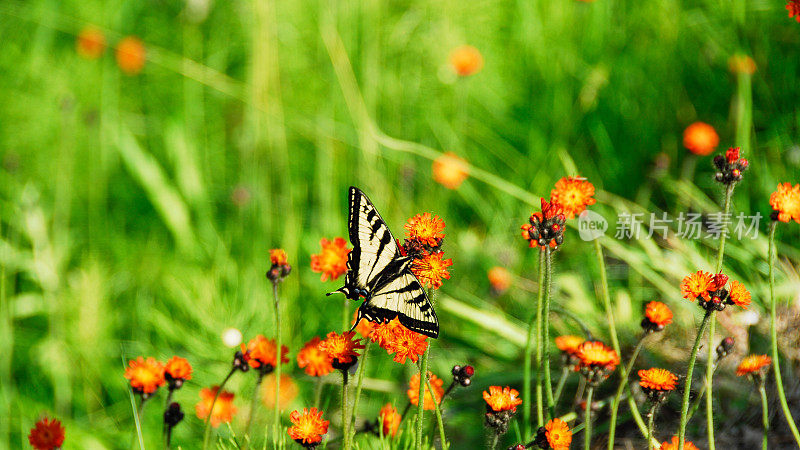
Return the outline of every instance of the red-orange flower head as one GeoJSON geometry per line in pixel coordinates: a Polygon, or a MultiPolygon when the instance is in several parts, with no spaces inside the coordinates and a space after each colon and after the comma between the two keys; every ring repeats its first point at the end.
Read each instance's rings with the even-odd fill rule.
{"type": "Polygon", "coordinates": [[[297,356],[298,366],[304,369],[307,374],[311,376],[323,376],[328,374],[334,370],[332,363],[332,356],[318,348],[321,341],[320,337],[315,337],[306,343],[302,349],[298,352],[297,356]]]}
{"type": "Polygon", "coordinates": [[[726,185],[732,185],[742,180],[744,172],[749,168],[749,160],[740,157],[740,147],[730,148],[726,151],[725,156],[717,155],[714,159],[714,164],[718,170],[715,176],[716,181],[726,185]]]}
{"type": "MultiPolygon", "coordinates": [[[[670,442],[663,442],[661,446],[661,450],[679,450],[679,440],[678,436],[673,436],[670,442]]],[[[684,441],[684,450],[699,450],[699,448],[689,441],[684,441]]]]}
{"type": "Polygon", "coordinates": [[[743,359],[737,368],[736,374],[739,376],[751,375],[754,379],[763,381],[763,369],[767,367],[772,363],[771,358],[766,355],[749,355],[743,359]]]}
{"type": "Polygon", "coordinates": [[[666,325],[672,323],[673,313],[666,304],[656,301],[651,301],[646,305],[645,312],[645,316],[641,324],[644,330],[650,332],[662,331],[666,325]]]}
{"type": "Polygon", "coordinates": [[[76,40],[76,50],[79,55],[87,59],[91,60],[100,58],[104,52],[106,43],[104,34],[97,28],[89,26],[81,30],[76,40]]]}
{"type": "Polygon", "coordinates": [[[572,441],[572,433],[567,423],[558,418],[555,418],[547,422],[545,426],[539,428],[535,437],[534,444],[543,449],[562,450],[568,450],[572,441]]]}
{"type": "Polygon", "coordinates": [[[515,389],[511,388],[507,386],[503,388],[499,386],[489,386],[489,392],[483,391],[483,398],[487,404],[487,411],[501,412],[502,411],[509,411],[516,412],[516,407],[522,403],[522,401],[519,397],[519,392],[515,389]]]}
{"type": "Polygon", "coordinates": [[[468,45],[462,45],[462,46],[455,48],[451,53],[449,58],[452,69],[460,76],[464,77],[472,75],[480,71],[483,66],[483,58],[479,50],[472,46],[468,45]]]}
{"type": "Polygon", "coordinates": [[[800,0],[787,0],[786,8],[788,11],[789,18],[794,17],[797,22],[800,22],[800,0]]]}
{"type": "MultiPolygon", "coordinates": [[[[280,379],[279,408],[281,410],[287,409],[299,394],[299,388],[290,375],[282,373],[280,379]]],[[[276,402],[277,380],[277,376],[266,376],[262,382],[260,389],[262,403],[266,408],[270,409],[274,407],[276,402]]]]}
{"type": "Polygon", "coordinates": [[[721,311],[728,305],[736,305],[746,309],[751,301],[751,295],[743,285],[737,281],[732,282],[730,288],[725,288],[729,278],[721,273],[714,275],[703,271],[699,271],[684,278],[681,284],[681,290],[683,297],[691,301],[697,299],[701,307],[707,310],[714,310],[721,311]]]}
{"type": "Polygon", "coordinates": [[[499,295],[506,291],[511,285],[512,281],[512,277],[508,270],[502,267],[496,266],[490,269],[487,274],[488,279],[494,293],[499,295]]]}
{"type": "Polygon", "coordinates": [[[640,385],[651,401],[655,403],[663,402],[670,391],[675,390],[678,377],[669,371],[661,368],[652,368],[647,370],[639,370],[638,374],[640,378],[640,385]]]}
{"type": "Polygon", "coordinates": [[[208,418],[212,427],[216,428],[222,423],[231,423],[233,416],[237,413],[237,409],[233,404],[234,394],[224,390],[220,392],[215,403],[214,398],[219,390],[219,386],[214,386],[211,388],[203,388],[199,394],[201,400],[196,404],[196,413],[198,418],[205,421],[208,418]],[[213,411],[211,410],[213,402],[213,411]]]}
{"type": "Polygon", "coordinates": [[[144,45],[140,39],[134,36],[129,36],[122,39],[118,44],[116,50],[116,58],[118,65],[123,72],[128,75],[135,75],[141,72],[145,64],[146,58],[146,53],[144,45]]]}
{"type": "Polygon", "coordinates": [[[432,176],[435,181],[448,189],[455,190],[469,177],[469,167],[466,161],[450,151],[432,161],[432,176]]]}
{"type": "Polygon", "coordinates": [[[129,360],[129,368],[126,368],[124,376],[128,379],[131,387],[135,394],[139,394],[146,398],[153,394],[159,387],[165,384],[165,373],[164,366],[154,358],[148,357],[146,360],[140,356],[135,360],[129,360]]]}
{"type": "Polygon", "coordinates": [[[440,251],[431,253],[425,252],[419,257],[414,259],[411,265],[411,270],[423,286],[433,289],[437,289],[441,287],[444,279],[450,279],[450,275],[448,267],[452,266],[452,258],[444,259],[444,253],[440,251]]]}
{"type": "Polygon", "coordinates": [[[578,348],[585,342],[585,339],[579,336],[571,335],[563,335],[555,338],[555,342],[558,349],[561,351],[564,364],[569,368],[577,371],[580,360],[577,355],[578,348]]]}
{"type": "Polygon", "coordinates": [[[321,281],[327,281],[328,279],[335,280],[347,271],[347,259],[351,249],[347,248],[347,243],[342,237],[336,237],[332,242],[323,237],[320,242],[321,248],[320,254],[311,255],[311,267],[312,271],[322,273],[321,277],[321,281]]]}
{"type": "Polygon", "coordinates": [[[541,212],[535,212],[530,216],[528,224],[524,224],[521,228],[523,238],[529,242],[529,248],[540,248],[542,251],[547,245],[554,250],[563,243],[564,226],[566,219],[563,209],[558,203],[550,202],[541,197],[541,212]]]}
{"type": "MultiPolygon", "coordinates": [[[[258,369],[262,376],[272,372],[277,365],[277,350],[275,340],[265,338],[263,335],[257,335],[254,339],[250,340],[247,345],[241,343],[241,351],[244,356],[244,360],[248,363],[251,368],[258,369]]],[[[284,364],[289,362],[287,355],[289,349],[285,346],[281,346],[281,363],[284,364]]]]}
{"type": "Polygon", "coordinates": [[[620,362],[620,358],[615,350],[607,346],[603,342],[597,341],[586,341],[578,347],[576,354],[580,361],[580,365],[579,369],[589,383],[596,385],[606,379],[615,369],[620,362]]]}
{"type": "Polygon", "coordinates": [[[321,442],[322,438],[328,431],[329,421],[322,419],[322,412],[313,407],[309,410],[304,408],[302,412],[294,411],[290,414],[290,419],[293,424],[287,431],[291,438],[296,442],[306,448],[314,448],[321,442]]]}
{"type": "Polygon", "coordinates": [[[55,450],[62,446],[65,439],[65,429],[62,425],[59,420],[52,419],[45,417],[37,422],[34,427],[30,431],[28,438],[30,445],[37,450],[55,450]]]}
{"type": "Polygon", "coordinates": [[[291,271],[291,267],[288,263],[288,258],[286,252],[282,249],[270,249],[270,261],[271,265],[266,275],[267,278],[274,283],[282,281],[285,277],[289,275],[291,271]]]}
{"type": "Polygon", "coordinates": [[[401,416],[391,403],[388,403],[382,407],[379,413],[378,420],[379,426],[382,426],[382,432],[383,436],[392,437],[396,436],[397,432],[398,432],[402,417],[401,416]]]}
{"type": "Polygon", "coordinates": [[[715,130],[711,125],[701,122],[695,122],[686,128],[683,135],[683,145],[690,151],[695,154],[702,156],[708,155],[714,151],[719,143],[719,137],[715,130]]]}
{"type": "Polygon", "coordinates": [[[185,381],[191,379],[192,367],[186,359],[174,355],[166,364],[164,368],[165,370],[165,378],[168,383],[169,389],[172,390],[179,389],[185,381]]]}
{"type": "Polygon", "coordinates": [[[436,215],[426,212],[427,213],[418,214],[410,218],[404,226],[406,233],[406,238],[410,240],[416,240],[421,244],[431,248],[436,248],[441,246],[444,236],[443,231],[445,227],[444,221],[436,215]]]}
{"type": "Polygon", "coordinates": [[[368,338],[376,343],[387,351],[388,354],[395,354],[394,361],[404,365],[407,358],[417,363],[419,356],[423,355],[427,347],[427,336],[415,332],[408,329],[400,323],[399,319],[396,318],[387,323],[378,323],[374,324],[368,338]]]}
{"type": "Polygon", "coordinates": [[[800,184],[793,186],[789,182],[778,184],[775,192],[770,195],[769,203],[775,212],[771,216],[773,220],[778,220],[782,222],[789,222],[791,219],[800,224],[800,184]]]}
{"type": "MultiPolygon", "coordinates": [[[[430,372],[428,372],[429,381],[433,391],[433,396],[427,385],[424,388],[424,393],[423,410],[434,410],[434,397],[437,404],[440,404],[444,393],[443,385],[444,381],[430,372]]],[[[420,374],[416,373],[411,377],[408,390],[407,391],[407,395],[411,404],[417,406],[419,402],[420,374]]]]}
{"type": "Polygon", "coordinates": [[[347,331],[340,334],[333,332],[328,333],[326,339],[320,342],[318,346],[320,350],[329,354],[332,359],[332,366],[336,369],[346,371],[355,364],[359,355],[357,350],[365,348],[360,339],[354,339],[355,332],[351,331],[347,331]]]}
{"type": "Polygon", "coordinates": [[[593,197],[595,193],[595,188],[592,183],[581,177],[563,177],[555,184],[555,188],[551,192],[551,201],[560,205],[563,209],[564,214],[568,219],[572,219],[576,216],[581,214],[587,207],[597,203],[593,197]]]}

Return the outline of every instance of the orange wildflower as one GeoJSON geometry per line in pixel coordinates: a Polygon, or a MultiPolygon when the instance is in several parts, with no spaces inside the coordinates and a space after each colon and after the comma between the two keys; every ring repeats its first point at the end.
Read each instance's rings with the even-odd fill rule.
{"type": "MultiPolygon", "coordinates": [[[[282,373],[280,380],[280,393],[279,408],[283,410],[287,409],[299,393],[299,388],[290,375],[282,373]]],[[[274,408],[275,404],[276,380],[276,376],[266,376],[260,386],[262,402],[267,408],[274,408]]]]}
{"type": "Polygon", "coordinates": [[[449,58],[451,67],[458,75],[463,77],[472,75],[480,71],[483,66],[483,58],[479,50],[472,46],[468,45],[464,45],[454,49],[451,53],[449,58]]]}
{"type": "Polygon", "coordinates": [[[670,391],[675,389],[678,377],[667,370],[659,368],[652,368],[647,370],[639,370],[638,374],[640,378],[640,384],[642,388],[646,389],[664,391],[670,391]]]}
{"type": "Polygon", "coordinates": [[[771,363],[771,358],[766,355],[750,355],[745,357],[737,368],[736,375],[741,376],[752,374],[760,373],[761,369],[770,365],[771,363]]]}
{"type": "Polygon", "coordinates": [[[487,274],[489,282],[494,292],[501,293],[505,291],[510,287],[512,280],[511,274],[504,267],[495,266],[490,269],[487,274]]]}
{"type": "Polygon", "coordinates": [[[483,391],[483,398],[486,402],[488,407],[495,412],[506,411],[510,411],[515,412],[518,405],[522,404],[522,401],[519,397],[519,392],[515,389],[511,388],[507,386],[503,388],[496,386],[489,386],[489,392],[483,391]]]}
{"type": "Polygon", "coordinates": [[[375,323],[372,322],[366,319],[362,318],[356,326],[355,321],[358,317],[358,311],[354,311],[353,318],[353,325],[355,325],[355,330],[363,337],[369,339],[374,328],[375,323]]]}
{"type": "Polygon", "coordinates": [[[735,304],[747,310],[747,306],[751,303],[751,295],[747,289],[745,288],[743,284],[737,281],[732,281],[729,291],[729,299],[735,304]]]}
{"type": "MultiPolygon", "coordinates": [[[[263,335],[257,335],[254,339],[250,340],[247,345],[241,343],[241,350],[248,364],[253,368],[259,368],[263,366],[266,368],[275,368],[277,365],[277,354],[276,343],[274,340],[265,338],[263,335]]],[[[284,364],[290,362],[287,357],[288,349],[286,346],[281,346],[281,363],[284,364]]]]}
{"type": "Polygon", "coordinates": [[[158,387],[165,384],[165,373],[164,366],[152,357],[148,357],[146,360],[141,356],[134,360],[130,360],[129,365],[124,374],[125,378],[129,380],[131,387],[135,393],[147,395],[151,394],[156,391],[158,387]]]}
{"type": "Polygon", "coordinates": [[[422,214],[418,214],[408,220],[404,227],[406,231],[406,237],[411,240],[415,240],[423,244],[426,244],[431,247],[436,247],[440,246],[445,235],[441,232],[445,229],[445,224],[443,220],[437,216],[427,212],[422,214]]]}
{"type": "Polygon", "coordinates": [[[530,215],[529,222],[521,226],[522,232],[522,237],[529,242],[529,248],[542,248],[547,245],[556,250],[563,242],[563,237],[564,225],[566,218],[562,206],[553,201],[549,202],[545,199],[541,197],[541,212],[535,212],[530,215]]]}
{"type": "Polygon", "coordinates": [[[326,434],[328,430],[329,422],[322,419],[322,411],[316,410],[318,409],[313,407],[309,410],[304,408],[302,413],[296,410],[290,414],[290,420],[294,425],[288,428],[287,432],[293,440],[302,445],[307,447],[317,444],[322,441],[322,436],[326,434]]]}
{"type": "Polygon", "coordinates": [[[170,383],[170,388],[178,388],[182,385],[184,381],[191,379],[192,367],[186,359],[174,355],[166,364],[164,367],[166,380],[170,383]]]}
{"type": "Polygon", "coordinates": [[[715,290],[716,286],[713,275],[707,272],[701,271],[697,271],[696,273],[686,276],[682,281],[680,287],[683,298],[693,301],[698,297],[701,297],[707,300],[709,299],[709,292],[715,290]]]}
{"type": "Polygon", "coordinates": [[[594,185],[585,179],[578,177],[563,177],[555,184],[555,188],[551,192],[551,201],[558,204],[563,208],[563,212],[568,219],[572,219],[584,211],[586,207],[595,204],[596,200],[593,198],[595,191],[594,185]]]}
{"type": "Polygon", "coordinates": [[[550,449],[555,450],[568,450],[572,440],[572,433],[567,423],[558,418],[554,418],[545,425],[545,436],[550,449]]]}
{"type": "Polygon", "coordinates": [[[770,205],[777,214],[777,220],[784,222],[788,222],[793,219],[800,224],[800,183],[793,187],[789,182],[778,184],[776,191],[771,194],[769,201],[770,205]]]}
{"type": "Polygon", "coordinates": [[[123,72],[128,75],[135,75],[141,72],[145,64],[146,58],[146,53],[144,45],[140,39],[134,36],[129,36],[122,39],[118,44],[116,50],[116,60],[118,65],[123,72]]]}
{"type": "Polygon", "coordinates": [[[327,353],[333,360],[333,365],[335,368],[337,364],[349,364],[354,363],[359,355],[356,350],[365,348],[360,339],[353,339],[355,332],[349,331],[340,334],[333,332],[328,333],[327,338],[318,344],[318,348],[322,351],[327,353]]]}
{"type": "Polygon", "coordinates": [[[388,354],[395,354],[394,361],[404,365],[407,358],[412,360],[412,362],[417,362],[419,357],[424,353],[428,345],[427,340],[427,336],[417,333],[408,329],[400,323],[399,319],[396,318],[387,323],[374,324],[370,339],[386,350],[388,354]]]}
{"type": "Polygon", "coordinates": [[[336,237],[332,242],[323,237],[320,242],[321,248],[320,254],[311,255],[311,269],[315,272],[322,272],[321,281],[327,281],[328,279],[335,280],[347,271],[347,266],[346,266],[348,255],[351,249],[347,248],[347,242],[342,237],[336,237]]]}
{"type": "Polygon", "coordinates": [[[58,420],[45,417],[37,422],[34,427],[30,431],[28,438],[30,445],[37,450],[52,450],[62,447],[65,437],[65,429],[58,420]]]}
{"type": "Polygon", "coordinates": [[[288,258],[286,252],[282,249],[271,249],[269,253],[270,255],[270,261],[273,266],[279,266],[288,264],[288,258]]]}
{"type": "Polygon", "coordinates": [[[734,74],[745,74],[752,75],[757,69],[756,63],[754,61],[750,56],[742,54],[733,54],[728,60],[728,67],[730,72],[734,74]]]}
{"type": "MultiPolygon", "coordinates": [[[[433,374],[429,370],[428,375],[431,387],[433,388],[433,395],[426,384],[424,388],[424,393],[423,410],[434,410],[434,397],[437,404],[440,404],[444,393],[443,385],[444,381],[433,374]]],[[[407,395],[411,404],[415,406],[419,404],[420,373],[416,373],[411,378],[407,392],[407,395]]]]}
{"type": "Polygon", "coordinates": [[[452,259],[442,259],[445,253],[441,252],[436,252],[430,253],[424,252],[421,258],[415,258],[411,266],[411,270],[423,286],[434,289],[441,287],[443,279],[449,279],[450,275],[447,268],[452,266],[452,259]]]}
{"type": "Polygon", "coordinates": [[[334,370],[332,363],[332,357],[327,353],[318,348],[321,341],[320,337],[315,337],[306,343],[302,349],[298,352],[297,357],[298,366],[304,369],[307,374],[311,376],[323,376],[328,374],[334,370]]]}
{"type": "Polygon", "coordinates": [[[794,17],[797,22],[800,22],[800,0],[788,0],[786,7],[787,11],[788,9],[789,18],[794,17]]]}
{"type": "Polygon", "coordinates": [[[225,390],[221,391],[215,403],[214,398],[219,390],[219,386],[214,386],[211,388],[204,388],[200,391],[199,395],[201,399],[196,406],[196,415],[202,420],[209,418],[211,426],[215,428],[219,426],[222,422],[230,423],[233,417],[237,412],[237,408],[233,405],[234,393],[225,390]],[[213,402],[213,412],[211,408],[213,402]]]}
{"type": "Polygon", "coordinates": [[[603,342],[597,341],[586,341],[578,347],[576,355],[580,360],[582,366],[586,367],[603,366],[613,369],[621,362],[615,350],[607,346],[603,342]]]}
{"type": "Polygon", "coordinates": [[[456,189],[468,178],[469,174],[468,166],[465,160],[451,152],[447,152],[433,161],[432,166],[432,176],[435,181],[448,189],[456,189]]]}
{"type": "Polygon", "coordinates": [[[397,434],[401,421],[401,416],[391,403],[388,403],[382,407],[379,413],[379,424],[382,424],[382,431],[384,436],[393,437],[397,434]]]}
{"type": "Polygon", "coordinates": [[[651,301],[646,305],[645,312],[645,316],[647,321],[658,329],[662,329],[673,321],[673,313],[666,304],[656,301],[651,301]]]}
{"type": "Polygon", "coordinates": [[[715,130],[712,126],[702,122],[695,122],[686,128],[683,135],[683,144],[688,150],[697,155],[704,156],[713,152],[719,143],[719,137],[715,130]]]}
{"type": "Polygon", "coordinates": [[[585,339],[579,336],[571,335],[563,335],[555,338],[555,342],[558,349],[563,352],[570,355],[575,355],[580,345],[584,343],[585,339]]]}
{"type": "Polygon", "coordinates": [[[99,29],[90,26],[83,29],[78,35],[76,41],[76,50],[79,55],[87,59],[96,59],[102,56],[105,49],[105,36],[99,29]]]}
{"type": "MultiPolygon", "coordinates": [[[[679,440],[678,436],[673,436],[671,442],[663,442],[661,446],[661,450],[679,450],[679,440]]],[[[699,450],[697,446],[696,446],[691,442],[685,440],[684,450],[699,450]]]]}

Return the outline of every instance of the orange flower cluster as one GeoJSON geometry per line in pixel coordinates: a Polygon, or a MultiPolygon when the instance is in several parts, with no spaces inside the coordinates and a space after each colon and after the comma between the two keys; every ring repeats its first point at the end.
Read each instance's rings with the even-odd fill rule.
{"type": "Polygon", "coordinates": [[[787,0],[786,8],[788,11],[789,18],[794,17],[797,22],[800,22],[800,0],[787,0]]]}
{"type": "Polygon", "coordinates": [[[99,29],[90,26],[83,29],[78,35],[76,41],[76,50],[79,55],[89,60],[97,59],[101,57],[105,49],[106,43],[104,34],[99,29]]]}
{"type": "Polygon", "coordinates": [[[480,71],[483,66],[483,58],[479,50],[472,46],[468,45],[464,45],[454,49],[451,53],[449,58],[452,69],[460,76],[464,77],[472,75],[480,71]]]}
{"type": "Polygon", "coordinates": [[[736,374],[739,376],[752,375],[756,377],[762,375],[762,369],[769,366],[772,362],[770,357],[766,355],[749,355],[743,359],[737,368],[736,374]]]}
{"type": "Polygon", "coordinates": [[[313,446],[321,442],[322,438],[328,431],[329,421],[322,419],[322,412],[313,407],[309,410],[304,408],[302,412],[294,411],[290,414],[290,419],[293,424],[287,431],[290,437],[298,443],[306,447],[313,446]]]}
{"type": "MultiPolygon", "coordinates": [[[[282,411],[289,407],[292,402],[299,393],[299,388],[290,375],[282,373],[280,379],[279,409],[282,411]]],[[[262,404],[267,408],[274,408],[276,395],[277,388],[276,383],[277,378],[274,376],[266,376],[261,384],[260,391],[262,404]]]]}
{"type": "Polygon", "coordinates": [[[138,38],[134,36],[129,36],[124,38],[118,43],[115,54],[117,63],[122,72],[128,75],[135,75],[141,72],[144,67],[146,59],[146,52],[143,42],[138,38]]]}
{"type": "Polygon", "coordinates": [[[432,176],[435,181],[448,189],[456,189],[468,178],[469,174],[468,166],[465,160],[451,152],[447,152],[433,161],[432,166],[432,176]]]}
{"type": "Polygon", "coordinates": [[[413,257],[411,270],[423,286],[432,289],[438,289],[442,284],[442,280],[451,278],[448,269],[452,264],[452,259],[444,259],[444,253],[441,248],[444,237],[445,224],[442,219],[429,213],[416,215],[408,220],[404,227],[406,231],[406,239],[400,247],[401,254],[413,257]]]}
{"type": "Polygon", "coordinates": [[[782,222],[788,222],[795,219],[795,222],[800,223],[800,184],[793,186],[789,183],[779,183],[776,189],[770,196],[769,202],[774,211],[773,220],[778,220],[782,222]]]}
{"type": "Polygon", "coordinates": [[[511,274],[504,267],[495,266],[490,269],[487,274],[488,279],[494,293],[499,294],[503,293],[511,286],[512,280],[511,274]]]}
{"type": "Polygon", "coordinates": [[[545,430],[545,438],[550,449],[555,450],[568,450],[572,441],[572,433],[567,423],[558,418],[554,418],[547,423],[544,428],[545,430]]]}
{"type": "Polygon", "coordinates": [[[328,354],[331,358],[331,363],[334,368],[341,370],[346,370],[356,363],[359,354],[357,350],[365,348],[360,339],[353,339],[356,332],[348,331],[341,334],[333,332],[328,333],[327,337],[318,344],[318,349],[328,354]]]}
{"type": "Polygon", "coordinates": [[[379,412],[378,420],[381,427],[383,436],[394,437],[397,433],[402,420],[401,416],[391,403],[388,403],[383,406],[379,412]]]}
{"type": "Polygon", "coordinates": [[[165,365],[164,368],[165,378],[168,383],[171,390],[180,388],[184,382],[191,379],[192,367],[186,359],[174,355],[165,365]]]}
{"type": "Polygon", "coordinates": [[[551,192],[550,202],[541,197],[541,212],[534,212],[529,219],[529,223],[522,225],[522,237],[529,242],[529,247],[543,249],[548,246],[555,250],[563,243],[564,226],[567,219],[573,219],[576,215],[580,215],[587,207],[596,203],[594,198],[595,188],[592,183],[581,177],[564,177],[559,180],[551,192]]]}
{"type": "Polygon", "coordinates": [[[663,401],[665,394],[670,391],[675,390],[678,377],[669,371],[661,368],[652,368],[647,370],[639,370],[638,374],[640,378],[640,385],[653,401],[663,401]]]}
{"type": "Polygon", "coordinates": [[[719,137],[715,130],[712,126],[702,122],[695,122],[690,125],[684,130],[683,139],[683,144],[690,152],[702,156],[710,155],[716,148],[719,143],[719,137]]]}
{"type": "Polygon", "coordinates": [[[620,359],[616,351],[599,341],[586,341],[578,347],[576,354],[579,360],[579,369],[589,383],[598,384],[610,375],[620,363],[620,359]]]}
{"type": "Polygon", "coordinates": [[[666,304],[656,301],[651,301],[646,305],[645,312],[645,317],[642,322],[642,326],[645,330],[652,331],[660,331],[664,329],[666,325],[672,323],[673,313],[666,304]]]}
{"type": "Polygon", "coordinates": [[[551,202],[560,204],[567,219],[574,219],[575,215],[580,215],[587,207],[597,203],[593,197],[595,193],[595,186],[584,178],[576,177],[563,177],[555,184],[555,188],[551,192],[551,202]]]}
{"type": "Polygon", "coordinates": [[[270,260],[271,266],[266,275],[268,279],[274,283],[282,281],[291,271],[291,267],[288,263],[288,258],[286,252],[282,249],[270,249],[270,260]]]}
{"type": "Polygon", "coordinates": [[[508,411],[515,412],[518,405],[522,404],[522,399],[519,398],[519,392],[515,389],[511,388],[507,386],[503,388],[499,386],[489,386],[489,392],[483,391],[483,397],[487,404],[487,410],[490,409],[495,412],[508,411]]]}
{"type": "Polygon", "coordinates": [[[423,355],[428,345],[427,336],[415,332],[408,329],[400,323],[399,319],[396,318],[387,323],[381,323],[373,324],[370,332],[368,338],[386,350],[388,354],[395,354],[394,361],[403,365],[408,358],[413,362],[417,362],[419,357],[423,355]]]}
{"type": "MultiPolygon", "coordinates": [[[[278,363],[277,358],[277,350],[275,340],[265,338],[263,335],[257,335],[254,339],[250,340],[247,345],[241,343],[241,351],[243,355],[243,359],[247,362],[249,366],[255,369],[259,369],[263,375],[272,372],[278,363]]],[[[287,356],[288,350],[286,346],[281,346],[281,364],[289,363],[287,356]]]]}
{"type": "Polygon", "coordinates": [[[555,342],[557,347],[561,352],[566,366],[577,371],[580,360],[577,355],[578,348],[586,341],[582,337],[573,335],[563,335],[555,338],[555,342]]]}
{"type": "Polygon", "coordinates": [[[30,431],[28,438],[30,445],[37,450],[55,450],[62,446],[65,439],[65,429],[62,425],[59,420],[52,419],[45,417],[36,423],[34,427],[30,431]]]}
{"type": "MultiPolygon", "coordinates": [[[[670,442],[663,442],[661,446],[661,450],[679,450],[679,440],[678,436],[673,436],[670,442]]],[[[699,448],[689,441],[684,441],[684,450],[699,450],[699,448]]]]}
{"type": "Polygon", "coordinates": [[[298,366],[304,369],[307,374],[311,376],[323,376],[328,374],[334,370],[332,363],[332,357],[326,352],[320,349],[319,345],[321,341],[320,337],[315,337],[305,344],[303,348],[299,351],[297,356],[298,366]]]}
{"type": "Polygon", "coordinates": [[[234,394],[225,390],[219,391],[219,385],[208,388],[203,388],[199,394],[201,400],[195,405],[196,413],[199,419],[204,420],[208,419],[212,427],[216,428],[222,423],[230,423],[238,410],[233,404],[234,394]],[[214,399],[218,392],[219,396],[214,403],[214,399]]]}
{"type": "Polygon", "coordinates": [[[332,242],[323,237],[320,242],[321,248],[321,252],[318,254],[311,255],[311,267],[312,271],[321,273],[321,281],[326,282],[328,279],[335,280],[347,271],[347,260],[351,249],[347,248],[347,243],[344,238],[336,237],[332,242]]]}
{"type": "MultiPolygon", "coordinates": [[[[426,384],[424,388],[423,410],[434,410],[434,397],[436,404],[440,404],[444,395],[443,380],[430,372],[428,373],[430,384],[433,390],[433,395],[426,384]]],[[[421,374],[417,373],[411,377],[408,390],[407,391],[407,395],[411,404],[417,406],[419,403],[420,376],[421,374]]]]}
{"type": "Polygon", "coordinates": [[[128,379],[132,390],[136,393],[147,397],[151,395],[161,386],[165,384],[165,372],[164,365],[155,359],[149,356],[146,360],[141,356],[134,360],[129,361],[129,365],[124,374],[125,378],[128,379]]]}
{"type": "Polygon", "coordinates": [[[725,275],[721,273],[715,275],[702,271],[698,271],[687,276],[682,280],[680,287],[682,296],[691,301],[697,299],[701,307],[708,310],[714,309],[720,311],[724,309],[727,305],[736,305],[746,309],[751,302],[751,295],[747,289],[738,281],[733,281],[728,289],[725,287],[729,278],[725,275]]]}

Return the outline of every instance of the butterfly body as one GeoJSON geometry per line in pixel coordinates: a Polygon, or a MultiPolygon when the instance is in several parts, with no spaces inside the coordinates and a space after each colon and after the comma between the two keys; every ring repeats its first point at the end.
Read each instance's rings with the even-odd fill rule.
{"type": "Polygon", "coordinates": [[[412,258],[402,254],[396,240],[371,202],[361,190],[352,186],[349,191],[349,235],[353,248],[348,257],[347,265],[348,271],[345,277],[345,285],[334,292],[342,292],[348,299],[357,300],[363,297],[364,301],[359,307],[356,324],[363,318],[373,322],[385,323],[397,318],[406,327],[416,332],[432,337],[438,337],[438,319],[422,286],[411,271],[412,258]]]}

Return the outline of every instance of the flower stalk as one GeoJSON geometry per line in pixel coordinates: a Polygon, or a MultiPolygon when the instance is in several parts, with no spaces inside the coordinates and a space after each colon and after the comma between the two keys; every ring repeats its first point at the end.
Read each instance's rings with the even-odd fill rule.
{"type": "Polygon", "coordinates": [[[350,450],[350,443],[348,426],[349,422],[347,418],[347,406],[348,396],[347,398],[348,375],[349,375],[347,370],[341,370],[342,376],[341,403],[342,430],[343,442],[342,448],[346,450],[350,450]]]}
{"type": "Polygon", "coordinates": [[[542,336],[540,340],[543,351],[544,388],[548,411],[548,417],[551,418],[555,417],[555,404],[552,387],[550,368],[550,345],[549,322],[550,302],[552,278],[552,251],[549,246],[544,248],[546,266],[545,270],[544,301],[544,305],[542,329],[542,336]]]}
{"type": "Polygon", "coordinates": [[[355,426],[359,402],[361,394],[365,369],[365,363],[370,346],[370,342],[368,340],[363,351],[357,373],[356,389],[353,402],[352,413],[349,419],[349,424],[348,426],[352,439],[355,434],[355,426]]]}
{"type": "Polygon", "coordinates": [[[758,389],[761,397],[762,413],[763,434],[762,443],[762,450],[768,450],[768,445],[769,421],[768,404],[764,381],[763,383],[763,379],[759,384],[758,389]]]}
{"type": "MultiPolygon", "coordinates": [[[[281,428],[280,421],[281,417],[280,410],[280,394],[281,370],[281,356],[282,340],[281,327],[280,306],[278,290],[278,281],[272,281],[274,304],[274,308],[276,328],[276,341],[277,363],[275,369],[275,390],[274,420],[273,431],[273,446],[277,448],[278,442],[278,436],[281,428]]],[[[258,389],[262,378],[261,376],[255,388],[258,389]]],[[[251,411],[251,418],[248,420],[252,421],[252,417],[255,410],[254,407],[251,411]]],[[[258,396],[256,391],[254,397],[258,396]]]]}
{"type": "Polygon", "coordinates": [[[592,399],[593,401],[594,386],[592,383],[588,383],[586,394],[586,405],[584,423],[585,428],[584,431],[584,450],[591,450],[592,425],[591,421],[592,399]]]}
{"type": "MultiPolygon", "coordinates": [[[[417,410],[417,414],[415,442],[416,446],[415,448],[420,449],[422,448],[422,439],[424,419],[424,393],[425,386],[429,383],[428,378],[428,360],[430,348],[430,343],[426,348],[421,360],[419,367],[420,380],[419,387],[419,392],[417,410]]],[[[428,289],[428,297],[433,307],[434,302],[434,289],[428,289]]],[[[431,395],[435,404],[436,400],[431,390],[431,395]]]]}
{"type": "Polygon", "coordinates": [[[685,443],[685,431],[688,420],[689,399],[691,392],[692,377],[700,344],[708,326],[711,315],[711,311],[707,311],[705,314],[699,329],[690,357],[685,378],[680,420],[678,436],[679,442],[679,450],[683,450],[685,443]]]}
{"type": "MultiPolygon", "coordinates": [[[[541,308],[543,297],[542,285],[544,284],[545,270],[545,252],[539,251],[539,264],[537,309],[533,319],[529,322],[523,366],[523,436],[529,436],[531,433],[531,410],[532,406],[531,395],[531,383],[532,379],[531,370],[531,355],[533,351],[533,346],[534,332],[538,340],[540,336],[541,324],[541,308]]],[[[543,426],[543,418],[541,396],[541,387],[539,383],[539,372],[541,359],[540,348],[537,341],[536,354],[536,384],[537,427],[543,426]]]]}
{"type": "Polygon", "coordinates": [[[209,413],[205,420],[204,436],[203,443],[203,450],[207,450],[210,436],[211,424],[211,417],[214,410],[215,405],[218,399],[226,384],[232,376],[238,369],[238,368],[235,364],[219,386],[212,401],[211,405],[209,409],[209,413]]]}
{"type": "MultiPolygon", "coordinates": [[[[644,334],[639,340],[634,349],[628,364],[620,367],[622,372],[620,374],[621,379],[614,397],[612,401],[609,428],[609,448],[613,450],[614,440],[614,433],[616,426],[619,406],[624,391],[628,384],[630,373],[640,352],[647,334],[644,334]]],[[[650,437],[648,435],[648,441],[650,441],[650,437]]]]}

